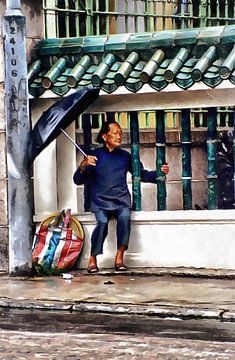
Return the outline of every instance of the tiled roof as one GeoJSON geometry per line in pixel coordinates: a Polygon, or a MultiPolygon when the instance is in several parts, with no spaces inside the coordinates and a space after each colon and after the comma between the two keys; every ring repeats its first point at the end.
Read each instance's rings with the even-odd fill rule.
{"type": "Polygon", "coordinates": [[[30,94],[34,97],[39,97],[48,89],[60,96],[64,95],[72,88],[80,88],[90,85],[97,87],[108,93],[112,93],[122,85],[131,92],[137,93],[146,82],[152,87],[153,91],[161,91],[170,83],[175,83],[179,88],[188,89],[195,83],[201,81],[209,87],[214,88],[220,84],[224,79],[228,79],[235,85],[235,24],[226,26],[213,27],[149,33],[123,34],[104,36],[90,36],[78,38],[58,39],[49,39],[40,41],[35,48],[32,55],[34,61],[30,64],[28,74],[30,94]]]}

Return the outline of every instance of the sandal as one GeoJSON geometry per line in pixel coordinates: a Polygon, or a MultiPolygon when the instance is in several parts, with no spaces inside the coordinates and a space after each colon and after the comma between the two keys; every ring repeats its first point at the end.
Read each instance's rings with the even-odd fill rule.
{"type": "Polygon", "coordinates": [[[124,272],[122,271],[127,271],[127,267],[122,263],[120,264],[115,264],[115,271],[119,271],[124,272]]]}
{"type": "Polygon", "coordinates": [[[99,269],[97,265],[91,265],[93,266],[88,266],[87,271],[88,273],[93,274],[100,272],[99,271],[99,269]]]}

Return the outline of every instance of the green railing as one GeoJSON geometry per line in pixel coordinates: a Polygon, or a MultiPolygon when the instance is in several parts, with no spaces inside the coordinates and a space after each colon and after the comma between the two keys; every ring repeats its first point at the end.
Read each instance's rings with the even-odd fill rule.
{"type": "MultiPolygon", "coordinates": [[[[104,121],[111,118],[118,122],[123,129],[130,129],[130,113],[122,112],[124,113],[96,113],[91,116],[91,125],[92,129],[99,129],[104,121]]],[[[232,128],[234,119],[234,107],[218,107],[216,114],[216,126],[220,128],[232,128]]],[[[191,129],[202,129],[207,127],[208,109],[197,108],[199,109],[191,109],[190,114],[190,119],[191,129]]],[[[164,127],[168,130],[180,130],[180,117],[181,111],[172,109],[163,111],[164,123],[164,127]]],[[[138,112],[139,126],[140,131],[143,129],[155,129],[155,124],[157,116],[155,111],[148,111],[150,112],[143,111],[138,112]]],[[[82,130],[82,116],[78,117],[77,128],[82,130]]]]}
{"type": "Polygon", "coordinates": [[[168,29],[176,29],[192,27],[217,26],[235,23],[235,9],[234,0],[43,0],[43,6],[45,17],[45,37],[50,37],[52,22],[52,18],[54,18],[55,33],[54,36],[59,37],[73,37],[89,35],[97,35],[133,32],[150,32],[168,29]]]}
{"type": "MultiPolygon", "coordinates": [[[[132,177],[133,209],[137,211],[142,209],[140,178],[140,169],[139,164],[141,147],[146,145],[156,149],[156,177],[158,180],[157,185],[157,210],[167,210],[167,205],[166,200],[167,196],[166,177],[161,171],[161,166],[166,160],[166,146],[173,146],[180,147],[182,155],[181,162],[182,171],[181,178],[172,182],[176,183],[181,183],[182,193],[182,209],[187,210],[194,208],[193,202],[192,171],[192,147],[200,147],[206,151],[207,161],[207,170],[205,173],[204,183],[207,188],[207,203],[205,206],[210,210],[218,208],[218,200],[227,185],[219,182],[221,178],[217,168],[218,162],[216,157],[220,156],[219,164],[221,169],[221,160],[224,161],[224,169],[226,172],[229,166],[233,170],[234,154],[235,151],[233,145],[234,140],[230,141],[231,150],[221,156],[221,152],[217,147],[219,135],[230,133],[231,139],[235,136],[234,128],[235,114],[234,107],[230,108],[222,108],[198,109],[177,111],[160,111],[148,113],[142,112],[95,114],[81,116],[78,122],[78,132],[83,131],[84,137],[84,143],[87,149],[98,145],[92,138],[92,131],[97,133],[103,121],[108,121],[113,118],[118,121],[124,130],[124,134],[123,145],[131,150],[132,158],[133,172],[132,177]],[[143,115],[145,115],[145,120],[151,124],[153,128],[140,127],[141,122],[143,126],[143,115]],[[144,137],[140,136],[143,131],[144,137]],[[146,130],[148,130],[148,135],[146,136],[146,130]],[[86,123],[86,129],[83,127],[86,123]],[[220,190],[222,186],[222,193],[220,190]]],[[[231,186],[234,180],[228,179],[226,174],[226,179],[221,181],[230,182],[229,198],[233,200],[234,192],[231,186]]],[[[223,202],[222,206],[228,206],[223,202]]]]}

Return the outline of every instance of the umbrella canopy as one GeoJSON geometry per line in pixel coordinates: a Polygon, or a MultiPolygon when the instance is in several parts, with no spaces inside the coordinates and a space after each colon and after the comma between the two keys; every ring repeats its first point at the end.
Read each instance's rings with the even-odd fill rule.
{"type": "Polygon", "coordinates": [[[69,125],[91,104],[98,98],[99,94],[99,88],[85,88],[74,93],[66,97],[64,97],[59,101],[53,105],[47,110],[43,113],[31,132],[30,138],[29,151],[29,159],[32,161],[39,155],[41,151],[55,139],[62,131],[61,129],[65,129],[69,125]]]}

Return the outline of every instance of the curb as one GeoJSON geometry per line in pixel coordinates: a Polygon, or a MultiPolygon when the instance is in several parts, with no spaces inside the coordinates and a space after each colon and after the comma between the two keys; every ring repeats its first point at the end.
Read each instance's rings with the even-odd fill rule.
{"type": "MultiPolygon", "coordinates": [[[[121,273],[116,271],[113,269],[102,269],[94,275],[99,276],[115,276],[119,275],[126,276],[151,277],[173,277],[196,278],[219,279],[231,280],[235,278],[235,270],[212,269],[198,268],[184,268],[178,267],[180,268],[130,268],[126,271],[121,273]]],[[[92,275],[87,273],[86,269],[77,269],[74,273],[77,271],[83,276],[90,276],[92,275]]]]}
{"type": "MultiPolygon", "coordinates": [[[[121,273],[116,271],[112,268],[107,268],[101,269],[95,276],[114,276],[120,275],[124,276],[153,277],[174,277],[197,278],[220,279],[230,280],[235,279],[235,270],[229,269],[215,269],[199,268],[173,267],[169,268],[165,267],[164,268],[158,267],[129,267],[127,271],[121,273]]],[[[75,275],[77,274],[83,276],[93,276],[95,275],[88,274],[86,268],[80,268],[73,270],[71,270],[71,274],[75,275]]],[[[35,275],[36,276],[14,276],[15,279],[26,280],[39,277],[35,275]]],[[[6,271],[0,270],[0,278],[6,278],[11,279],[10,275],[6,271]]]]}
{"type": "Polygon", "coordinates": [[[0,309],[14,310],[19,310],[23,312],[43,311],[48,312],[83,313],[103,314],[133,316],[143,316],[151,318],[171,319],[180,320],[210,320],[216,320],[222,322],[235,322],[235,312],[222,309],[206,309],[165,306],[156,306],[120,304],[82,303],[75,303],[55,302],[47,300],[43,301],[17,300],[2,298],[0,301],[0,309]]]}
{"type": "Polygon", "coordinates": [[[73,309],[74,311],[93,312],[100,312],[108,314],[131,315],[138,315],[150,317],[168,318],[185,319],[214,319],[221,320],[221,310],[216,310],[189,308],[180,308],[164,306],[149,306],[139,305],[117,304],[88,304],[84,304],[74,305],[73,309]]]}

